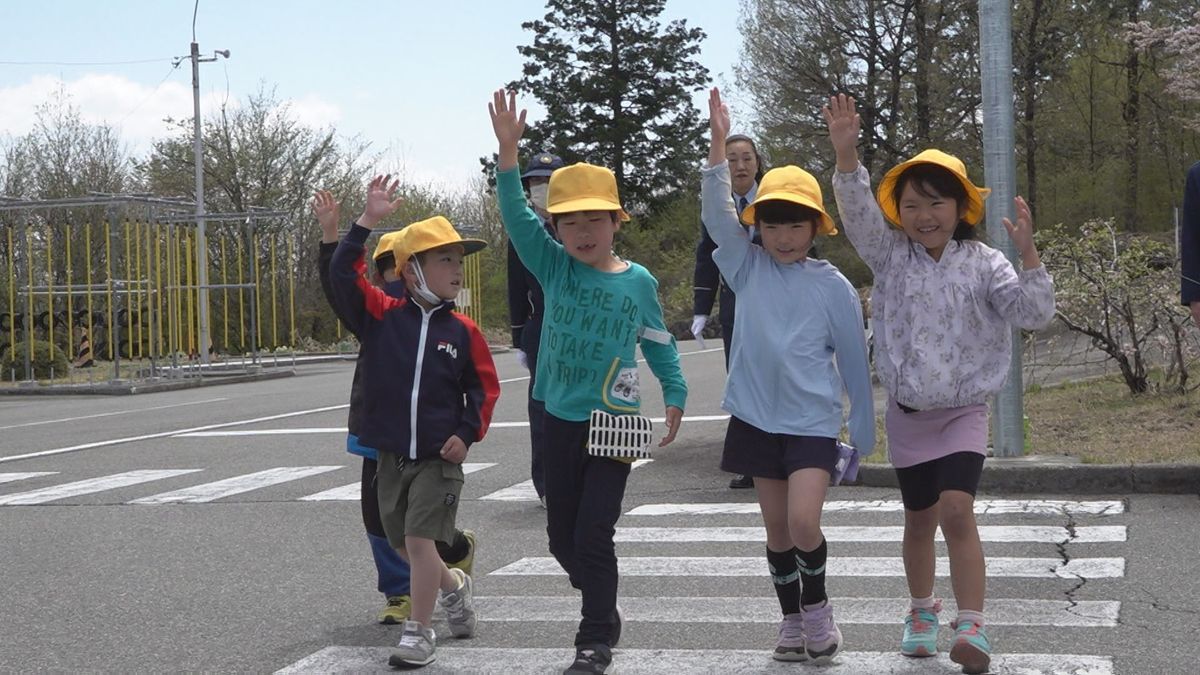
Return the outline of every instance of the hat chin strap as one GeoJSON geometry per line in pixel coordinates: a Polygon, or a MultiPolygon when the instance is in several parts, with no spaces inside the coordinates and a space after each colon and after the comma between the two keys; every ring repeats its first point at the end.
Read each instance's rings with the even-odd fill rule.
{"type": "Polygon", "coordinates": [[[419,298],[435,306],[442,304],[444,301],[429,289],[419,262],[415,258],[410,261],[413,266],[414,272],[417,278],[417,282],[416,287],[411,291],[419,298]]]}

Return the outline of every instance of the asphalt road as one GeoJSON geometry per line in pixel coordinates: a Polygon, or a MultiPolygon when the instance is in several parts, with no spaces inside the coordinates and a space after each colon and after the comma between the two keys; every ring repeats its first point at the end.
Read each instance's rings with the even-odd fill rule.
{"type": "MultiPolygon", "coordinates": [[[[380,598],[356,501],[303,499],[358,482],[359,461],[344,453],[344,423],[352,363],[304,366],[296,378],[131,397],[0,398],[0,672],[203,672],[352,671],[382,669],[399,630],[374,623],[380,598]],[[227,480],[252,475],[236,495],[227,480]]],[[[1188,673],[1200,662],[1200,646],[1190,638],[1200,606],[1200,500],[1195,496],[1112,496],[1029,495],[1027,501],[1006,496],[979,518],[988,531],[990,630],[998,657],[995,672],[1188,673]]],[[[719,403],[724,370],[719,350],[696,353],[691,342],[682,360],[691,388],[686,422],[675,444],[632,473],[624,504],[621,595],[628,622],[617,657],[618,672],[797,672],[803,665],[776,666],[766,655],[774,642],[778,609],[767,581],[755,514],[750,492],[728,490],[716,464],[724,428],[719,403]]],[[[534,501],[496,499],[529,478],[524,375],[512,354],[498,354],[503,390],[490,436],[472,450],[459,523],[480,533],[475,579],[482,620],[473,641],[443,640],[434,672],[557,672],[569,659],[578,599],[563,577],[547,573],[544,513],[534,501]]],[[[906,594],[894,536],[903,516],[885,501],[899,499],[892,489],[836,488],[825,520],[832,560],[829,584],[849,652],[821,673],[956,673],[946,661],[906,661],[895,655],[906,594]]],[[[647,371],[643,381],[649,415],[662,415],[660,396],[647,371]]],[[[948,578],[940,578],[937,594],[952,599],[948,578]]]]}

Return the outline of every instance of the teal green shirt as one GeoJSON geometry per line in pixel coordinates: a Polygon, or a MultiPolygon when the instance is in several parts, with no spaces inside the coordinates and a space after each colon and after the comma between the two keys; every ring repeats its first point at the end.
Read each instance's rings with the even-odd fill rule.
{"type": "Polygon", "coordinates": [[[587,421],[595,408],[617,414],[639,413],[641,400],[636,353],[639,336],[643,355],[662,388],[665,405],[684,409],[688,389],[680,368],[674,338],[667,332],[657,294],[658,283],[648,270],[632,261],[623,272],[602,272],[573,258],[548,233],[537,216],[527,205],[517,169],[497,172],[497,193],[501,215],[513,246],[522,261],[544,287],[545,307],[533,397],[545,403],[547,411],[565,421],[587,421]]]}

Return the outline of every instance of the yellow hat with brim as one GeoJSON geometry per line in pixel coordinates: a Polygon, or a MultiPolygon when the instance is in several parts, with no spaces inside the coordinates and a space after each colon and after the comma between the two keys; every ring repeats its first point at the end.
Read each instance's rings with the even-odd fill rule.
{"type": "Polygon", "coordinates": [[[772,169],[765,174],[760,182],[754,201],[742,211],[741,220],[745,225],[755,225],[756,206],[767,201],[785,201],[800,205],[816,211],[820,216],[820,222],[816,234],[834,235],[838,232],[833,220],[824,209],[821,187],[813,175],[793,164],[772,169]]]}
{"type": "Polygon", "coordinates": [[[581,211],[617,211],[620,221],[630,221],[630,216],[621,208],[615,176],[609,169],[585,163],[578,163],[558,169],[551,175],[548,188],[547,211],[552,214],[558,214],[581,211]]]}
{"type": "Polygon", "coordinates": [[[900,228],[900,218],[895,197],[895,188],[902,174],[908,169],[920,164],[932,164],[947,170],[961,183],[965,190],[967,198],[967,207],[963,219],[969,225],[977,225],[984,216],[984,201],[990,193],[990,189],[976,186],[969,180],[964,163],[957,157],[936,149],[928,149],[889,170],[882,179],[877,192],[877,201],[884,216],[895,226],[900,228]]]}
{"type": "Polygon", "coordinates": [[[402,236],[394,240],[393,251],[398,265],[408,260],[413,255],[450,245],[462,246],[466,255],[478,252],[487,246],[487,242],[477,239],[463,239],[449,221],[444,216],[435,216],[428,219],[412,223],[399,232],[402,236]]]}
{"type": "Polygon", "coordinates": [[[380,237],[372,257],[373,260],[377,260],[384,255],[394,253],[393,248],[396,242],[402,234],[403,230],[399,230],[385,233],[380,237]]]}

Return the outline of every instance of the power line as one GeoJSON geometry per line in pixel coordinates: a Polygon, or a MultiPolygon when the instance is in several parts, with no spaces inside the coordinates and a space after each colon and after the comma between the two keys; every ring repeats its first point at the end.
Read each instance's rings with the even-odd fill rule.
{"type": "Polygon", "coordinates": [[[93,62],[73,62],[51,61],[0,61],[0,65],[37,66],[89,66],[122,65],[152,63],[173,60],[169,57],[161,58],[121,61],[93,62]]]}

